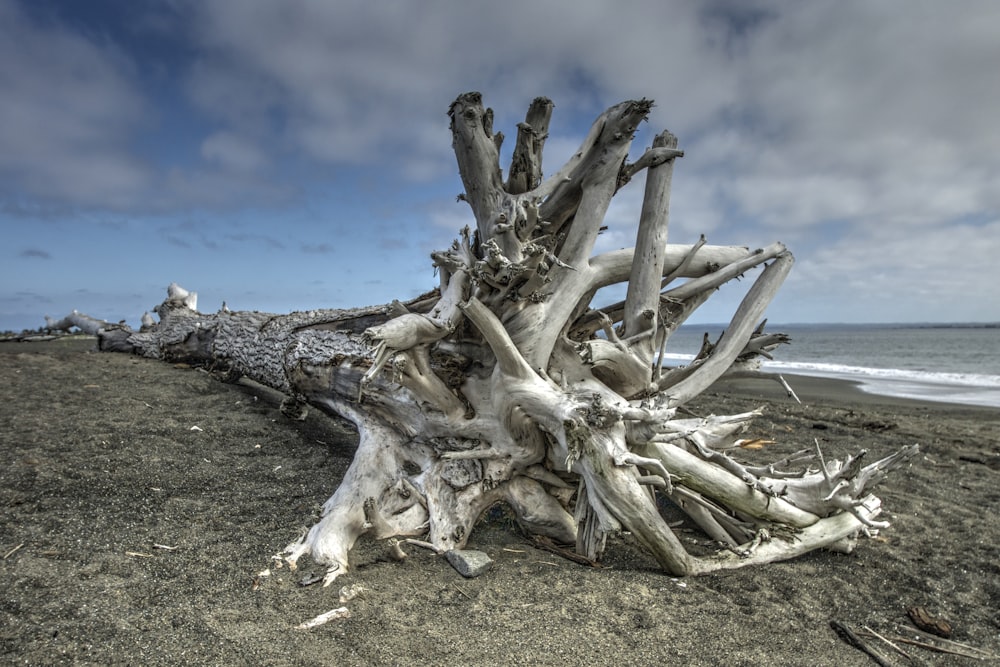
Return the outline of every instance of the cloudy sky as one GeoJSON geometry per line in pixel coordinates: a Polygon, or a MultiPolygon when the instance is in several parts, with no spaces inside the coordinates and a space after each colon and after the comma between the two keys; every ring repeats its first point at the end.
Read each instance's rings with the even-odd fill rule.
{"type": "MultiPolygon", "coordinates": [[[[0,329],[33,328],[74,308],[109,319],[132,321],[162,299],[171,280],[199,292],[201,310],[229,307],[273,311],[374,304],[414,296],[435,284],[428,253],[446,247],[472,216],[454,197],[462,190],[450,145],[446,109],[459,93],[478,89],[496,113],[495,127],[511,138],[531,99],[542,94],[556,103],[544,169],[551,174],[572,151],[598,113],[622,99],[653,98],[657,105],[633,146],[634,158],[662,128],[674,131],[687,155],[676,164],[671,203],[671,242],[690,243],[705,233],[710,243],[761,246],[780,239],[799,260],[769,313],[772,322],[999,321],[1000,300],[1000,3],[993,1],[845,0],[792,3],[782,0],[444,1],[297,0],[0,0],[0,329]]],[[[631,246],[642,192],[642,178],[620,193],[599,250],[631,246]]],[[[693,322],[725,322],[746,282],[703,305],[693,322]]]]}

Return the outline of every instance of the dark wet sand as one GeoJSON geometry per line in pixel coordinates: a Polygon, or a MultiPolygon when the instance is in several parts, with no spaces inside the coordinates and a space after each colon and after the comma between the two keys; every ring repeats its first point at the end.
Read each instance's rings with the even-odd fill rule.
{"type": "MultiPolygon", "coordinates": [[[[752,457],[774,460],[819,440],[831,458],[866,448],[876,458],[916,441],[923,449],[914,466],[891,476],[879,490],[892,527],[847,555],[820,551],[793,561],[682,581],[665,575],[625,535],[611,541],[602,570],[579,566],[531,546],[498,508],[482,520],[470,543],[496,559],[492,570],[478,579],[463,579],[442,558],[415,549],[403,564],[386,559],[381,545],[363,539],[353,552],[354,571],[328,588],[298,586],[311,567],[255,580],[333,491],[351,459],[356,436],[344,423],[313,413],[303,422],[289,422],[279,413],[277,396],[254,385],[221,383],[205,372],[118,354],[92,353],[92,341],[65,339],[47,343],[0,343],[0,663],[36,665],[652,665],[871,665],[873,660],[840,640],[829,625],[831,619],[888,632],[905,623],[905,608],[918,604],[952,622],[955,639],[1000,655],[1000,411],[875,397],[844,382],[788,377],[805,404],[789,401],[779,386],[761,382],[719,384],[692,406],[699,413],[731,414],[766,405],[748,435],[779,441],[752,457]],[[349,604],[353,617],[304,632],[293,626],[337,606],[339,586],[358,583],[368,591],[349,604]]],[[[991,664],[910,648],[924,665],[991,664]]],[[[682,540],[704,540],[700,533],[682,526],[682,540]]]]}

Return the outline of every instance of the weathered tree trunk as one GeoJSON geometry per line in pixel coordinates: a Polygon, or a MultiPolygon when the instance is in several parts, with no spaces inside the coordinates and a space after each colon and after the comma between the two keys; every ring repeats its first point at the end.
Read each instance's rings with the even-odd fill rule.
{"type": "Polygon", "coordinates": [[[410,302],[351,310],[303,312],[277,316],[251,312],[198,313],[191,295],[175,286],[158,310],[160,321],[138,331],[97,321],[101,349],[134,352],[156,358],[220,364],[289,395],[290,400],[344,416],[357,426],[361,440],[352,465],[315,526],[284,552],[290,564],[307,554],[328,567],[327,584],[347,570],[349,549],[367,531],[379,539],[418,535],[440,552],[464,546],[480,513],[497,502],[507,502],[525,530],[570,545],[590,559],[600,558],[608,534],[627,530],[673,575],[694,574],[791,557],[819,547],[841,547],[859,532],[878,528],[879,501],[869,493],[885,472],[909,459],[915,447],[863,468],[859,457],[825,462],[817,450],[765,468],[747,468],[726,454],[754,414],[679,420],[676,409],[727,373],[756,373],[754,362],[786,339],[764,333],[758,322],[794,262],[781,243],[763,249],[667,244],[669,188],[675,160],[682,156],[675,137],[665,132],[632,164],[626,160],[633,134],[652,106],[648,100],[623,102],[602,113],[573,157],[552,177],[542,180],[542,152],[553,104],[536,98],[519,128],[511,171],[504,182],[497,158],[502,135],[492,133],[492,115],[475,92],[458,97],[449,109],[454,148],[476,229],[463,231],[451,248],[431,255],[441,281],[435,290],[410,302]],[[721,285],[763,265],[722,337],[688,366],[664,371],[660,358],[668,336],[721,285]],[[646,171],[646,188],[635,248],[592,256],[612,196],[642,169],[646,171]],[[655,493],[666,494],[727,549],[710,559],[690,556],[659,513],[655,493]],[[591,303],[599,288],[627,282],[626,300],[600,309],[591,303]],[[807,460],[819,463],[816,472],[782,473],[778,469],[807,460]]]}

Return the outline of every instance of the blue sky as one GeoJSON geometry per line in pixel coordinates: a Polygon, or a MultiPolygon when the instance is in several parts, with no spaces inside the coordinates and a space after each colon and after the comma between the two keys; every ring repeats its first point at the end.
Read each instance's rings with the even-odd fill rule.
{"type": "MultiPolygon", "coordinates": [[[[74,308],[106,319],[132,322],[162,299],[172,280],[200,293],[199,309],[289,310],[374,304],[421,293],[435,284],[428,253],[446,247],[472,216],[455,198],[461,191],[445,111],[458,93],[480,90],[510,143],[531,99],[542,94],[555,102],[544,167],[550,174],[571,154],[598,112],[623,99],[650,97],[658,104],[633,145],[634,158],[662,128],[674,131],[687,155],[676,163],[672,194],[670,241],[761,246],[783,240],[797,256],[797,265],[768,313],[772,322],[999,321],[1000,305],[1000,3],[990,0],[943,3],[934,0],[702,1],[528,2],[232,0],[0,0],[0,329],[33,328],[74,308]]],[[[618,195],[598,251],[630,246],[639,216],[641,177],[618,195]]],[[[694,315],[693,322],[727,321],[748,281],[720,292],[694,315]]]]}

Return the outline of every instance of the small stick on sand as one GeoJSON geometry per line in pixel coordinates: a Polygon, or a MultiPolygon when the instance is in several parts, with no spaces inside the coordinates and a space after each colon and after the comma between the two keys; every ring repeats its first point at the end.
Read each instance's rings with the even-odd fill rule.
{"type": "Polygon", "coordinates": [[[856,634],[853,631],[849,626],[836,620],[831,620],[830,625],[843,640],[854,647],[870,656],[876,663],[882,667],[893,667],[893,663],[880,651],[867,643],[856,634]]]}
{"type": "Polygon", "coordinates": [[[24,543],[20,543],[14,547],[4,554],[3,561],[7,559],[19,550],[24,546],[24,543]]]}
{"type": "Polygon", "coordinates": [[[912,656],[910,655],[895,643],[877,632],[868,626],[863,626],[863,631],[856,633],[862,636],[868,636],[879,639],[888,645],[905,658],[911,661],[913,660],[912,656]]]}
{"type": "Polygon", "coordinates": [[[893,641],[915,646],[939,653],[961,656],[980,660],[999,659],[997,655],[970,645],[934,636],[913,628],[897,628],[897,631],[916,638],[901,636],[892,637],[893,641]]]}
{"type": "Polygon", "coordinates": [[[339,607],[319,615],[298,625],[295,629],[300,630],[307,630],[325,624],[330,621],[350,618],[350,611],[345,607],[339,607]]]}

